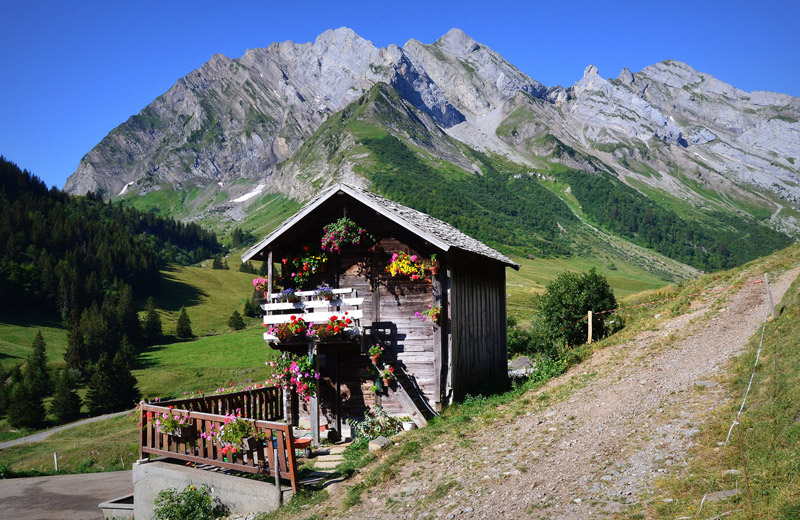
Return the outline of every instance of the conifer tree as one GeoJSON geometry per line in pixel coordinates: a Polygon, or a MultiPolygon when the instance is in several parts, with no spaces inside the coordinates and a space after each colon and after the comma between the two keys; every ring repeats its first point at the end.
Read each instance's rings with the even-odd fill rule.
{"type": "Polygon", "coordinates": [[[176,325],[176,336],[183,339],[186,338],[191,338],[193,334],[191,327],[191,323],[185,308],[185,306],[181,308],[181,312],[176,325]]]}
{"type": "Polygon", "coordinates": [[[24,382],[17,382],[12,389],[10,401],[7,414],[8,422],[15,427],[21,427],[34,428],[41,425],[44,421],[45,413],[43,402],[41,398],[35,396],[24,382]]]}
{"type": "Polygon", "coordinates": [[[258,273],[260,276],[265,277],[268,275],[268,263],[269,262],[266,261],[262,262],[262,263],[258,273]]]}
{"type": "Polygon", "coordinates": [[[123,356],[122,352],[118,352],[114,357],[111,368],[116,387],[115,395],[115,399],[112,405],[114,411],[119,411],[128,409],[134,406],[141,398],[141,394],[137,386],[138,382],[131,372],[130,366],[123,356]]]}
{"type": "Polygon", "coordinates": [[[116,390],[110,361],[107,353],[102,353],[94,367],[93,373],[89,381],[88,389],[86,397],[86,402],[90,415],[97,415],[108,413],[112,410],[116,390]]]}
{"type": "Polygon", "coordinates": [[[50,384],[50,378],[47,370],[46,351],[46,343],[39,330],[32,344],[33,350],[27,359],[25,370],[25,383],[32,394],[36,397],[41,398],[49,395],[51,391],[50,384]]]}
{"type": "Polygon", "coordinates": [[[142,333],[142,327],[135,306],[132,292],[130,286],[124,285],[120,294],[119,303],[117,309],[117,320],[119,324],[120,332],[123,336],[127,336],[128,340],[135,345],[140,344],[142,333]]]}
{"type": "Polygon", "coordinates": [[[50,413],[54,415],[60,423],[65,423],[70,422],[76,419],[80,416],[81,400],[75,389],[69,376],[69,372],[66,368],[61,371],[55,390],[53,399],[50,405],[50,413]]]}
{"type": "Polygon", "coordinates": [[[86,350],[82,332],[78,324],[74,324],[70,326],[67,335],[67,347],[64,354],[64,359],[68,368],[84,373],[86,366],[86,350]]]}
{"type": "Polygon", "coordinates": [[[146,314],[145,316],[143,329],[145,340],[149,345],[156,344],[161,338],[163,333],[161,319],[155,308],[153,298],[151,297],[147,299],[145,308],[146,314]]]}
{"type": "Polygon", "coordinates": [[[215,256],[212,262],[212,269],[219,270],[224,269],[221,257],[218,255],[216,256],[215,256]]]}
{"type": "Polygon", "coordinates": [[[228,326],[234,330],[241,330],[245,328],[245,324],[240,313],[236,310],[234,310],[228,321],[228,326]]]}

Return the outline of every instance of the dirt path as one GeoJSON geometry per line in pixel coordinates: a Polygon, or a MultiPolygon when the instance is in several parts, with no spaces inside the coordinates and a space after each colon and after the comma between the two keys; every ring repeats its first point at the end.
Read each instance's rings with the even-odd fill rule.
{"type": "MultiPolygon", "coordinates": [[[[531,411],[481,429],[470,437],[469,447],[452,441],[424,450],[419,461],[407,462],[392,481],[364,492],[361,504],[334,515],[338,518],[517,518],[522,517],[571,519],[602,518],[648,496],[655,478],[685,463],[686,451],[702,415],[725,400],[715,380],[726,362],[741,350],[763,322],[765,310],[765,285],[750,283],[737,290],[715,293],[693,303],[688,314],[660,320],[653,330],[644,331],[628,343],[606,347],[547,386],[570,388],[570,396],[538,412],[531,411]]],[[[783,274],[772,286],[772,297],[777,303],[800,271],[799,267],[783,274]]]]}

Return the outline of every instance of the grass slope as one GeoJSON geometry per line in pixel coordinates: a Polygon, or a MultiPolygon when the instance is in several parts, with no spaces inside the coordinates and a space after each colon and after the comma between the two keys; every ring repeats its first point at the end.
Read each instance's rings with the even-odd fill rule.
{"type": "Polygon", "coordinates": [[[714,483],[713,491],[737,489],[742,493],[730,499],[704,504],[702,518],[711,518],[733,510],[727,518],[742,519],[746,518],[787,520],[800,518],[800,280],[796,280],[777,307],[781,311],[780,316],[767,324],[759,364],[746,405],[739,420],[753,503],[753,511],[751,516],[736,430],[725,451],[718,475],[717,468],[720,461],[719,442],[725,439],[733,419],[738,411],[750,380],[761,334],[752,337],[747,353],[731,363],[731,375],[725,383],[730,401],[714,412],[695,438],[696,444],[691,453],[689,467],[679,474],[661,481],[656,489],[666,497],[673,498],[672,502],[657,500],[650,505],[651,512],[660,518],[674,518],[696,514],[702,497],[714,483]]]}

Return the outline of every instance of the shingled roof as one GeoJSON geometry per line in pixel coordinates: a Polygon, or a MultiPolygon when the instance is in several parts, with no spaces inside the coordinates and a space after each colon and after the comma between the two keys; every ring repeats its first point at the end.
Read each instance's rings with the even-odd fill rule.
{"type": "Polygon", "coordinates": [[[260,242],[247,251],[242,257],[243,263],[251,259],[295,224],[328,199],[339,192],[347,194],[403,227],[428,241],[444,251],[454,248],[474,253],[497,261],[518,270],[520,266],[498,251],[463,233],[449,224],[426,214],[349,184],[339,183],[324,191],[313,199],[260,242]]]}

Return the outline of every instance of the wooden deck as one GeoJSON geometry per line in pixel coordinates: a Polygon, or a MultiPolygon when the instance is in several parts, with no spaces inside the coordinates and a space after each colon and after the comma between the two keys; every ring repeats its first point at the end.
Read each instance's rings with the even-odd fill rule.
{"type": "Polygon", "coordinates": [[[280,389],[269,387],[246,391],[191,399],[167,401],[156,404],[141,403],[142,424],[140,438],[140,458],[157,455],[249,473],[265,474],[290,480],[293,491],[297,491],[298,481],[292,425],[277,421],[283,417],[283,410],[280,389]],[[204,438],[224,424],[227,413],[241,413],[242,419],[252,421],[255,429],[266,441],[249,443],[236,453],[222,454],[220,444],[211,437],[204,438]],[[187,418],[187,423],[180,437],[159,432],[154,421],[164,413],[187,418]]]}

